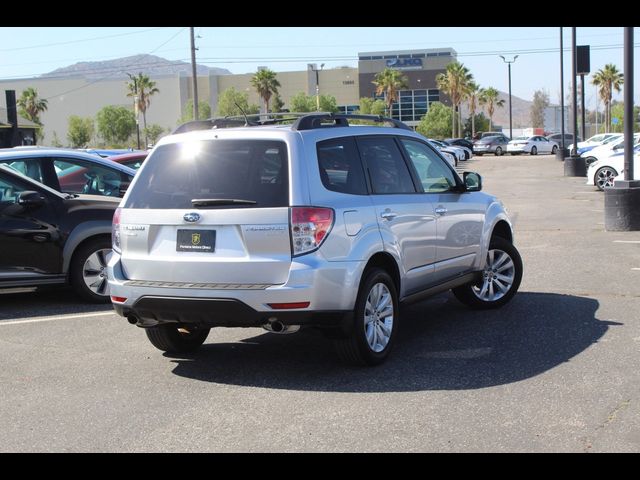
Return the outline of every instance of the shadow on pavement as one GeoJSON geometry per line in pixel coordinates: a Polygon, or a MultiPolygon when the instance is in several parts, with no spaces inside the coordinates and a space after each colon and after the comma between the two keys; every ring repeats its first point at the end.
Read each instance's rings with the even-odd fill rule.
{"type": "Polygon", "coordinates": [[[44,287],[35,291],[16,293],[0,293],[0,320],[21,319],[35,316],[62,315],[80,313],[105,311],[106,314],[114,309],[111,303],[103,304],[93,304],[83,300],[69,287],[44,287]]]}
{"type": "MultiPolygon", "coordinates": [[[[463,306],[448,293],[404,309],[398,340],[389,360],[381,366],[373,368],[344,367],[337,359],[329,342],[319,335],[302,331],[296,334],[282,336],[266,333],[235,343],[206,343],[198,352],[187,357],[164,354],[176,364],[173,372],[177,375],[198,380],[223,384],[294,390],[344,392],[393,392],[435,390],[474,389],[516,382],[542,373],[566,362],[598,341],[611,325],[621,324],[595,318],[599,302],[590,298],[556,294],[521,292],[506,306],[499,310],[476,312],[463,306]]],[[[207,341],[214,342],[216,332],[214,328],[207,341]]]]}

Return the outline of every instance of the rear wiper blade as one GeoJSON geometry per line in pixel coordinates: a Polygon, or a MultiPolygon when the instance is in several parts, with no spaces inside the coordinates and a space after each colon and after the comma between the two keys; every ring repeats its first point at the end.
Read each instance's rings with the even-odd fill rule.
{"type": "Polygon", "coordinates": [[[211,199],[192,199],[191,202],[193,206],[205,206],[228,205],[252,205],[258,203],[252,200],[238,199],[232,199],[214,198],[211,199]]]}

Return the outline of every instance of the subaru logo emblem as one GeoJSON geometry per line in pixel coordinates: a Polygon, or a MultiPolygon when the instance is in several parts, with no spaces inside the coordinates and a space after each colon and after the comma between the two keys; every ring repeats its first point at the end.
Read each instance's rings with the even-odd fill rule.
{"type": "Polygon", "coordinates": [[[199,221],[201,217],[200,216],[198,213],[192,212],[184,215],[183,218],[185,221],[193,223],[199,221]]]}

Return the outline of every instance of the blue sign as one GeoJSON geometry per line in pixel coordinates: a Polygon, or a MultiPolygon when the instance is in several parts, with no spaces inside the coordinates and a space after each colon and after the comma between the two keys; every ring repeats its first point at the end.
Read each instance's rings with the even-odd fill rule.
{"type": "Polygon", "coordinates": [[[401,69],[422,69],[423,65],[421,58],[397,58],[395,59],[390,59],[386,61],[386,66],[390,68],[401,69]]]}
{"type": "Polygon", "coordinates": [[[619,123],[619,119],[617,117],[613,117],[612,119],[612,123],[615,125],[617,125],[619,123]]]}

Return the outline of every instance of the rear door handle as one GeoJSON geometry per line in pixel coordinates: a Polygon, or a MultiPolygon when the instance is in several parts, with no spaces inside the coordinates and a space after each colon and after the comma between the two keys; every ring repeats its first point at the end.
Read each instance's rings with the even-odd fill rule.
{"type": "Polygon", "coordinates": [[[444,216],[447,212],[447,208],[443,207],[436,207],[435,209],[435,213],[442,216],[443,214],[444,216]]]}
{"type": "Polygon", "coordinates": [[[391,220],[397,216],[397,213],[389,211],[385,211],[380,214],[381,217],[387,220],[391,220]]]}

